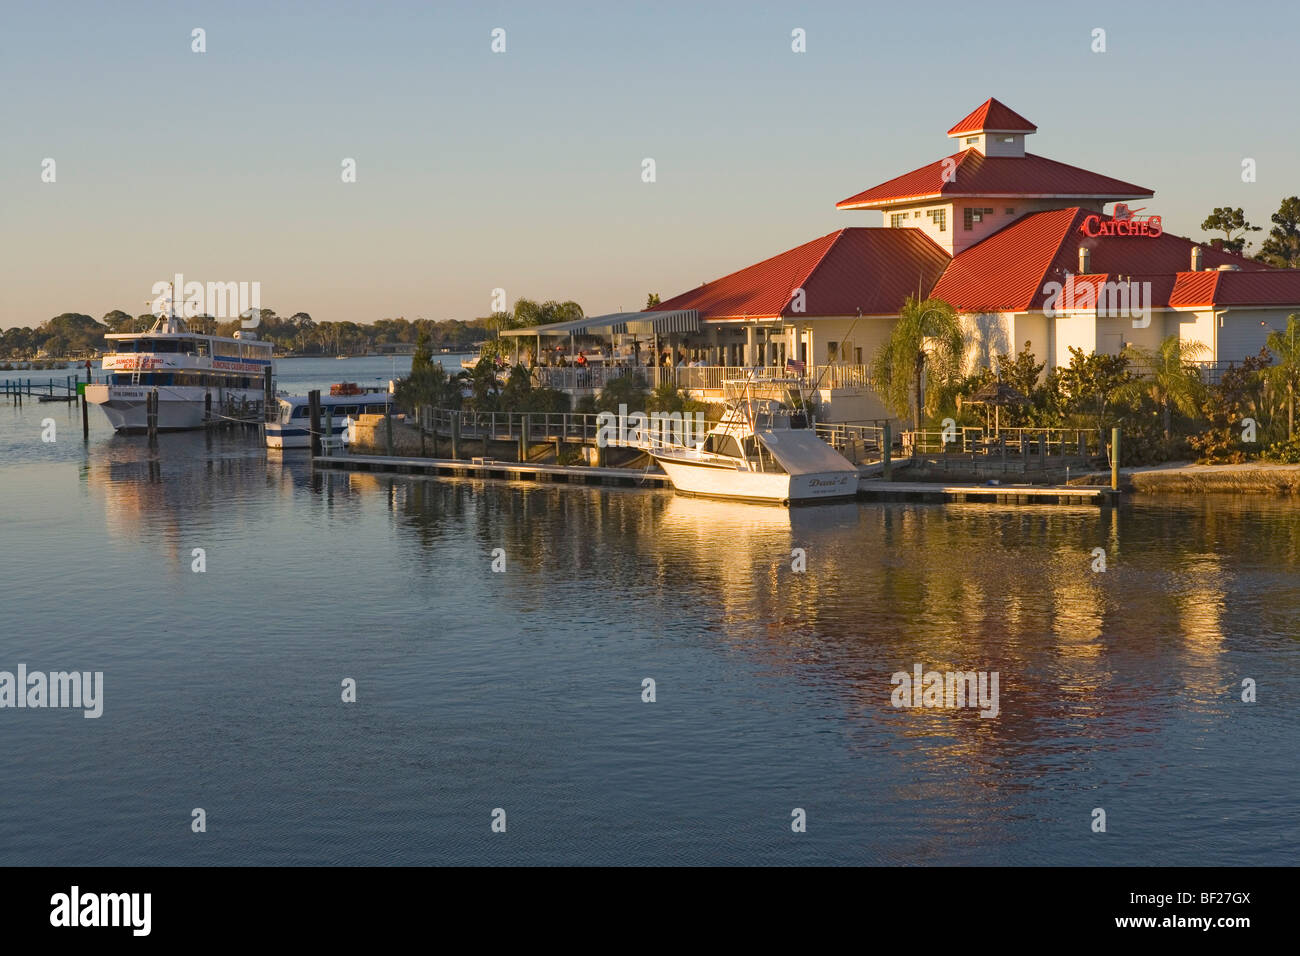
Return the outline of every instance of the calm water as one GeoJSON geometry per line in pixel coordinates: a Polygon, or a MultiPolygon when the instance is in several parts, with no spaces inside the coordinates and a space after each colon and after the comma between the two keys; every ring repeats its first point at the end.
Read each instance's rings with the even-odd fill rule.
{"type": "MultiPolygon", "coordinates": [[[[1290,502],[1191,499],[1137,502],[1116,514],[1069,508],[847,504],[791,511],[685,500],[664,492],[313,474],[303,457],[271,458],[241,435],[167,434],[152,453],[143,437],[115,437],[95,409],[88,448],[67,406],[0,407],[0,670],[103,670],[105,713],[97,721],[63,710],[0,710],[0,864],[471,863],[1295,863],[1299,849],[1296,701],[1300,693],[1300,508],[1290,502]],[[914,666],[999,672],[1001,714],[892,708],[890,675],[914,666]],[[1258,703],[1240,702],[1242,678],[1258,681],[1258,703]],[[192,808],[206,809],[208,833],[190,833],[192,808]],[[1107,549],[1107,573],[1090,571],[1094,546],[1107,549]],[[1106,809],[1107,833],[1089,831],[1094,807],[1106,809]],[[354,677],[359,701],[342,703],[340,682],[354,677]],[[790,831],[794,807],[807,810],[807,833],[790,831]],[[807,572],[791,572],[791,549],[806,549],[807,572]],[[491,833],[491,812],[506,809],[507,833],[491,833]],[[192,548],[206,549],[206,573],[191,572],[192,548]],[[40,441],[43,417],[56,420],[57,442],[40,441]],[[490,571],[494,548],[505,549],[506,572],[490,571]],[[656,681],[656,702],[641,702],[645,677],[656,681]]],[[[283,362],[282,387],[392,377],[390,359],[283,362]]]]}

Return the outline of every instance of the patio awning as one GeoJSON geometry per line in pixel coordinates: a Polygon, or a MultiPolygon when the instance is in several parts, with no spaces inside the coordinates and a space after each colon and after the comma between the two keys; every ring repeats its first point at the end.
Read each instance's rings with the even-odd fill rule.
{"type": "Polygon", "coordinates": [[[683,310],[649,311],[625,314],[608,317],[620,319],[610,328],[613,333],[620,334],[647,335],[655,334],[662,335],[675,333],[694,332],[699,330],[699,314],[697,309],[683,310]]]}
{"type": "Polygon", "coordinates": [[[500,331],[502,336],[536,337],[541,336],[566,336],[602,332],[612,334],[659,335],[697,331],[699,327],[699,312],[693,310],[671,310],[656,312],[628,312],[586,317],[569,321],[500,331]]]}
{"type": "Polygon", "coordinates": [[[571,335],[583,334],[595,326],[599,326],[602,318],[596,315],[579,319],[541,325],[502,330],[500,336],[534,337],[539,336],[558,336],[567,337],[571,335]]]}

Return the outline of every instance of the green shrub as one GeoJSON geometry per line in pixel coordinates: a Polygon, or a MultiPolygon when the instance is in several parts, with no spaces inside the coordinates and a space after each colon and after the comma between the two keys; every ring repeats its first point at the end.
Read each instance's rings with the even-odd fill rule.
{"type": "Polygon", "coordinates": [[[1261,456],[1264,460],[1277,463],[1300,464],[1300,434],[1289,440],[1275,442],[1266,449],[1261,456]]]}

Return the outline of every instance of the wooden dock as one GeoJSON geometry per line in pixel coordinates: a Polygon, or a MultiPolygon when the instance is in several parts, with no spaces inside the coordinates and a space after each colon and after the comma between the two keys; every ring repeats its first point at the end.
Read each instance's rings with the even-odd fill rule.
{"type": "Polygon", "coordinates": [[[538,481],[590,485],[611,485],[645,488],[670,488],[671,484],[665,474],[632,469],[584,466],[562,466],[480,458],[466,460],[347,455],[334,456],[317,456],[312,459],[313,467],[321,470],[393,474],[432,477],[465,477],[489,479],[538,481]]]}
{"type": "MultiPolygon", "coordinates": [[[[312,458],[313,467],[321,470],[430,477],[463,477],[662,489],[673,487],[665,474],[635,469],[524,463],[487,458],[447,459],[353,455],[335,455],[312,458]]],[[[1118,503],[1119,493],[1105,487],[949,484],[918,482],[888,482],[864,476],[859,481],[858,499],[887,502],[1037,504],[1110,506],[1118,503]]]]}
{"type": "Polygon", "coordinates": [[[1120,493],[1107,487],[1063,485],[1052,486],[967,484],[950,484],[926,482],[891,482],[876,480],[860,480],[858,497],[867,500],[945,503],[1060,504],[1108,506],[1118,503],[1120,493]]]}

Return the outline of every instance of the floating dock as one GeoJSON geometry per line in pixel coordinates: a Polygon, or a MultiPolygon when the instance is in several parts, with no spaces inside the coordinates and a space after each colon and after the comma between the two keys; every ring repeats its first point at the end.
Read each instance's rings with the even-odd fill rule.
{"type": "MultiPolygon", "coordinates": [[[[673,487],[665,474],[637,469],[524,463],[487,458],[457,459],[348,455],[313,457],[313,466],[321,470],[434,477],[463,477],[662,489],[673,487]]],[[[858,498],[871,501],[950,503],[1047,504],[1108,506],[1118,504],[1120,493],[1103,486],[1055,486],[956,484],[921,482],[889,482],[869,477],[865,474],[878,468],[865,468],[859,483],[858,498]]]]}
{"type": "Polygon", "coordinates": [[[1092,505],[1102,506],[1118,504],[1120,493],[1107,487],[1062,485],[1052,486],[966,484],[951,484],[928,482],[890,482],[878,480],[860,480],[858,497],[866,500],[953,503],[1049,504],[1092,505]]]}
{"type": "Polygon", "coordinates": [[[634,469],[582,466],[561,466],[497,460],[489,458],[453,459],[405,458],[400,457],[343,455],[339,456],[317,456],[312,459],[313,467],[324,470],[394,474],[433,477],[465,477],[510,480],[524,480],[593,485],[611,485],[650,488],[670,488],[671,484],[665,474],[634,469]]]}

